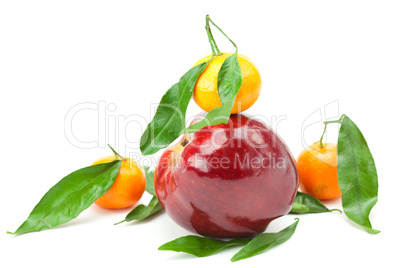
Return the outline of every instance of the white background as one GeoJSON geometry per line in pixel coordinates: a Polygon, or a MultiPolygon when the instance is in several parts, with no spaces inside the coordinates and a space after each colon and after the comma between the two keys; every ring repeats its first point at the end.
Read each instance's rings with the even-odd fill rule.
{"type": "MultiPolygon", "coordinates": [[[[344,266],[375,267],[386,264],[400,265],[400,214],[399,209],[401,185],[400,138],[401,129],[400,94],[402,87],[402,7],[400,1],[103,1],[0,1],[0,54],[1,182],[0,267],[38,266],[43,267],[134,267],[157,264],[179,267],[231,264],[235,266],[264,265],[272,267],[339,267],[344,266]],[[111,153],[105,144],[110,143],[122,154],[139,157],[138,143],[141,133],[151,118],[154,105],[171,85],[200,58],[211,53],[204,27],[206,14],[210,14],[212,18],[238,45],[239,53],[247,55],[259,68],[263,82],[262,95],[247,114],[263,116],[268,119],[296,157],[305,145],[318,141],[323,127],[320,121],[346,114],[359,126],[367,140],[376,162],[379,178],[379,200],[371,215],[373,227],[382,231],[379,235],[369,235],[346,218],[344,214],[332,213],[300,216],[300,223],[294,235],[289,241],[253,258],[230,264],[230,258],[240,248],[231,248],[210,257],[200,259],[183,253],[157,251],[159,245],[188,233],[162,214],[146,222],[113,226],[130,211],[109,211],[92,206],[76,219],[55,229],[15,237],[5,233],[18,227],[47,190],[65,175],[111,153]],[[77,106],[89,108],[72,114],[77,106]],[[275,123],[271,116],[284,119],[275,123]]],[[[293,222],[295,215],[289,215],[273,222],[266,232],[278,231],[293,222]]],[[[233,47],[215,31],[215,35],[222,51],[234,52],[233,47]]],[[[336,125],[331,125],[326,140],[336,142],[336,125]]],[[[191,101],[188,116],[195,115],[201,110],[191,101]]],[[[325,204],[332,208],[341,206],[339,199],[325,204]]],[[[145,193],[140,203],[146,203],[151,197],[145,193]]]]}

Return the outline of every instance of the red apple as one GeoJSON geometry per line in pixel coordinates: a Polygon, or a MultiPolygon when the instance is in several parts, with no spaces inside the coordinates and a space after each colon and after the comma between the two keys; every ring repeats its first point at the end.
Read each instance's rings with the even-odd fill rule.
{"type": "Polygon", "coordinates": [[[190,135],[185,135],[180,143],[165,150],[160,159],[155,174],[155,188],[158,199],[166,213],[176,222],[183,227],[204,236],[222,238],[251,236],[263,232],[271,221],[288,213],[293,203],[298,187],[298,173],[294,159],[288,148],[275,133],[261,122],[241,114],[231,115],[229,123],[206,127],[197,132],[190,135]]]}

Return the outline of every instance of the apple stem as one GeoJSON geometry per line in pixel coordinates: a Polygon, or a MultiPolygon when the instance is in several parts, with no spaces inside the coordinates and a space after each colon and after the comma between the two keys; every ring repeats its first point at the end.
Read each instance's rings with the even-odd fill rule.
{"type": "Polygon", "coordinates": [[[185,147],[189,142],[189,140],[188,139],[184,139],[181,143],[181,146],[185,147]]]}

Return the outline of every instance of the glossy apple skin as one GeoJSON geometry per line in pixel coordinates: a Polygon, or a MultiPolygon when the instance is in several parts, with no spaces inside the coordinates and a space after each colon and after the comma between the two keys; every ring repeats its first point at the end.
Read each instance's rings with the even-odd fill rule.
{"type": "Polygon", "coordinates": [[[247,237],[263,232],[271,221],[288,213],[293,203],[298,187],[298,174],[294,158],[288,148],[274,133],[261,122],[240,114],[232,114],[228,124],[223,124],[207,127],[197,132],[183,138],[181,143],[165,150],[160,159],[155,174],[155,188],[158,199],[166,213],[180,226],[204,236],[220,238],[247,237]]]}

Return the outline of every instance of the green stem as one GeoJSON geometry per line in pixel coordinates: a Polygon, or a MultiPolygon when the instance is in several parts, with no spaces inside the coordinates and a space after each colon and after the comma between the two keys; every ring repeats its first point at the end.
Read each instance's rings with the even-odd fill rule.
{"type": "Polygon", "coordinates": [[[325,124],[339,123],[341,124],[343,120],[346,116],[344,113],[338,120],[326,121],[322,122],[325,124]]]}
{"type": "Polygon", "coordinates": [[[320,148],[323,148],[323,144],[322,141],[327,128],[327,124],[328,123],[324,122],[325,128],[324,126],[324,130],[320,139],[320,148]]]}
{"type": "Polygon", "coordinates": [[[108,144],[108,146],[113,152],[116,157],[116,159],[120,158],[120,160],[125,161],[126,161],[126,158],[125,158],[121,156],[108,144]]]}
{"type": "Polygon", "coordinates": [[[341,123],[340,119],[337,120],[327,121],[322,122],[325,124],[340,123],[341,123]]]}
{"type": "Polygon", "coordinates": [[[211,35],[211,30],[208,24],[205,27],[205,28],[207,32],[209,42],[211,47],[213,57],[214,56],[216,55],[216,53],[213,42],[212,39],[213,41],[213,37],[211,35]]]}
{"type": "Polygon", "coordinates": [[[214,38],[213,39],[212,31],[210,31],[211,36],[212,40],[213,43],[217,53],[217,55],[221,55],[222,53],[219,49],[216,42],[214,38]]]}
{"type": "Polygon", "coordinates": [[[127,220],[123,220],[121,221],[114,224],[114,225],[118,225],[126,221],[127,220]]]}
{"type": "Polygon", "coordinates": [[[211,45],[212,53],[213,56],[218,55],[222,54],[221,53],[219,49],[213,36],[211,28],[209,24],[209,21],[210,19],[208,14],[206,17],[206,24],[205,28],[207,32],[208,37],[210,45],[211,45]]]}
{"type": "Polygon", "coordinates": [[[335,211],[342,213],[342,211],[338,209],[332,209],[328,211],[332,212],[335,211]]]}
{"type": "Polygon", "coordinates": [[[346,115],[344,113],[338,120],[326,121],[323,122],[325,126],[324,129],[324,130],[320,139],[320,148],[323,148],[323,144],[322,141],[328,124],[337,123],[341,124],[346,115]]]}
{"type": "MultiPolygon", "coordinates": [[[[206,17],[206,19],[208,26],[210,21],[225,37],[232,43],[232,44],[236,49],[236,54],[238,50],[238,49],[237,45],[224,33],[222,29],[213,22],[209,16],[208,14],[206,17]]],[[[215,40],[213,40],[213,41],[215,44],[216,49],[217,48],[216,43],[215,42],[215,40]]],[[[219,54],[219,50],[217,49],[217,50],[219,54]]]]}

